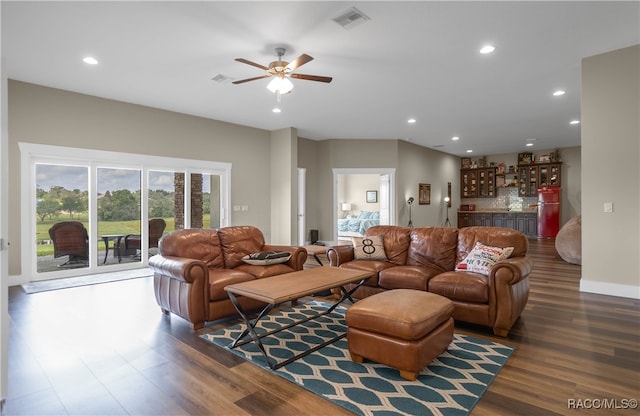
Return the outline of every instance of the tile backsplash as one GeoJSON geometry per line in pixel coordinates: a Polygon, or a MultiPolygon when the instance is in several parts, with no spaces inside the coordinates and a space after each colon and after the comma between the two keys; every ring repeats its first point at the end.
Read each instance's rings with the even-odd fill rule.
{"type": "Polygon", "coordinates": [[[512,209],[521,209],[526,208],[537,203],[537,197],[520,197],[518,194],[518,187],[501,187],[497,189],[497,198],[464,198],[461,200],[461,204],[475,204],[476,210],[489,209],[503,209],[507,208],[512,209]]]}

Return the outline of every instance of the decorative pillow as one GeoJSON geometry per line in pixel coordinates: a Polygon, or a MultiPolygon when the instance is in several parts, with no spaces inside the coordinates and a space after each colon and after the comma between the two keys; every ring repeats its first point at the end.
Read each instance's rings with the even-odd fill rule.
{"type": "Polygon", "coordinates": [[[263,252],[254,253],[244,256],[242,259],[245,263],[253,265],[268,265],[288,262],[292,253],[281,251],[265,251],[263,252]]]}
{"type": "Polygon", "coordinates": [[[508,258],[514,250],[514,247],[499,248],[485,245],[480,242],[476,242],[475,246],[469,254],[456,267],[456,271],[466,271],[473,272],[489,276],[491,269],[496,262],[508,258]]]}
{"type": "Polygon", "coordinates": [[[356,260],[373,260],[388,261],[384,249],[383,240],[383,236],[379,236],[361,237],[352,237],[352,240],[354,248],[354,256],[356,260]]]}

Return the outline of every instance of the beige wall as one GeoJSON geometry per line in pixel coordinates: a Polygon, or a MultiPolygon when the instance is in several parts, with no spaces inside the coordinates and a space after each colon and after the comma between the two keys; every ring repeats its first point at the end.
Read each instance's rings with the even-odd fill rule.
{"type": "MultiPolygon", "coordinates": [[[[270,182],[271,228],[271,243],[284,245],[297,244],[297,185],[297,168],[298,164],[297,137],[297,129],[288,128],[272,132],[271,137],[271,178],[270,182]]],[[[256,183],[268,183],[259,172],[253,172],[256,183]]],[[[256,207],[260,210],[267,204],[256,207]]]]}
{"type": "Polygon", "coordinates": [[[357,140],[330,140],[318,141],[304,140],[299,143],[300,148],[299,167],[307,168],[307,229],[319,229],[319,240],[332,241],[334,229],[333,219],[335,210],[333,208],[333,168],[395,168],[397,163],[397,140],[375,140],[359,139],[357,140]],[[316,217],[310,209],[315,206],[316,217]]]}
{"type": "MultiPolygon", "coordinates": [[[[380,175],[376,174],[340,174],[338,177],[338,209],[340,209],[340,203],[345,202],[351,203],[351,214],[356,215],[362,211],[379,211],[380,207],[379,199],[380,175]],[[366,191],[373,190],[378,192],[378,202],[370,203],[366,202],[366,191]]],[[[341,211],[340,214],[344,215],[341,211]]]]}
{"type": "MultiPolygon", "coordinates": [[[[328,195],[322,193],[319,187],[320,180],[319,167],[320,163],[324,160],[323,154],[319,153],[319,149],[318,142],[302,138],[298,139],[298,166],[306,169],[306,173],[305,177],[306,181],[305,188],[306,221],[305,240],[310,240],[310,235],[309,230],[314,229],[319,229],[319,224],[318,219],[323,208],[321,202],[324,198],[320,195],[328,195]]],[[[326,236],[320,235],[320,239],[329,239],[328,235],[326,236]]]]}
{"type": "Polygon", "coordinates": [[[640,125],[640,45],[586,58],[582,62],[582,113],[581,117],[582,135],[582,162],[585,167],[582,171],[582,271],[581,290],[589,292],[636,298],[640,298],[640,290],[638,260],[640,256],[640,125]],[[605,202],[613,202],[613,213],[605,213],[603,207],[605,202]]]}
{"type": "MultiPolygon", "coordinates": [[[[441,200],[446,192],[447,181],[451,181],[455,207],[459,200],[459,176],[460,158],[458,157],[398,140],[360,140],[333,140],[319,141],[301,140],[299,162],[301,167],[307,168],[307,207],[317,207],[315,220],[311,211],[307,211],[307,227],[320,229],[320,240],[331,241],[333,234],[333,217],[334,209],[332,204],[333,178],[332,169],[337,168],[385,169],[396,169],[396,197],[394,202],[397,219],[391,221],[397,224],[408,224],[409,216],[406,201],[411,194],[416,200],[412,212],[412,219],[415,226],[441,225],[447,216],[441,200]],[[417,202],[418,182],[431,183],[431,192],[432,204],[419,206],[417,202]],[[318,192],[308,192],[311,186],[315,186],[318,192]]],[[[449,213],[453,220],[453,210],[449,213]]]]}
{"type": "Polygon", "coordinates": [[[407,201],[410,196],[414,197],[416,201],[412,204],[411,213],[413,227],[432,226],[439,226],[444,224],[446,217],[446,206],[443,200],[447,192],[447,183],[452,182],[452,206],[449,210],[449,217],[455,227],[454,210],[459,204],[459,180],[460,158],[449,154],[426,148],[404,141],[398,141],[397,210],[399,217],[399,224],[407,226],[409,219],[409,211],[407,201]],[[431,184],[431,203],[427,205],[418,205],[418,191],[419,183],[431,184]]]}
{"type": "Polygon", "coordinates": [[[252,224],[263,230],[266,239],[270,242],[271,226],[270,204],[271,194],[269,179],[271,164],[269,158],[271,142],[270,132],[253,128],[110,100],[10,80],[8,97],[9,117],[9,189],[11,197],[9,203],[9,237],[11,244],[9,256],[9,275],[20,275],[20,248],[21,244],[20,227],[20,155],[17,142],[23,142],[191,159],[232,163],[231,186],[231,205],[247,205],[250,211],[232,212],[232,224],[252,224]],[[257,184],[257,180],[263,181],[263,185],[257,184]]]}

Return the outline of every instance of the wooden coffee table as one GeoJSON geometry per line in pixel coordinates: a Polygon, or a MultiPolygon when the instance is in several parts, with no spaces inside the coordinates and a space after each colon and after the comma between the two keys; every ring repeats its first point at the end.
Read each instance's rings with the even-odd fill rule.
{"type": "Polygon", "coordinates": [[[270,367],[274,370],[309,354],[346,336],[345,332],[321,344],[315,346],[286,360],[278,362],[268,356],[261,340],[265,337],[278,332],[330,313],[338,306],[347,299],[354,302],[351,296],[372,274],[372,272],[325,266],[230,285],[225,287],[231,301],[246,325],[242,332],[229,347],[234,348],[253,341],[257,344],[270,367]],[[276,306],[284,302],[293,301],[306,296],[334,288],[340,288],[342,296],[325,311],[315,315],[263,334],[256,334],[255,327],[258,321],[276,306]],[[254,320],[249,319],[236,297],[244,296],[261,301],[267,304],[254,320]],[[357,283],[353,289],[347,291],[344,286],[350,283],[357,283]]]}

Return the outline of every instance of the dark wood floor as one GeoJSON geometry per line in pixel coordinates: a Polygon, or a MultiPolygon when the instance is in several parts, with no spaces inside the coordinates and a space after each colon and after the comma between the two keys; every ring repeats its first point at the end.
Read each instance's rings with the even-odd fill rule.
{"type": "MultiPolygon", "coordinates": [[[[345,410],[200,339],[198,335],[213,326],[195,332],[180,318],[163,316],[154,302],[151,277],[132,280],[28,295],[19,287],[10,288],[9,390],[6,405],[7,415],[119,415],[336,415],[349,414],[345,410]]],[[[637,414],[637,409],[569,409],[569,401],[585,407],[600,403],[588,400],[613,400],[607,403],[624,407],[627,399],[640,400],[640,301],[578,292],[581,267],[564,263],[557,255],[552,241],[531,240],[531,254],[536,264],[531,279],[531,294],[526,310],[507,338],[494,337],[488,329],[455,324],[458,332],[493,340],[515,347],[514,353],[474,410],[471,415],[498,415],[637,414]]]]}

